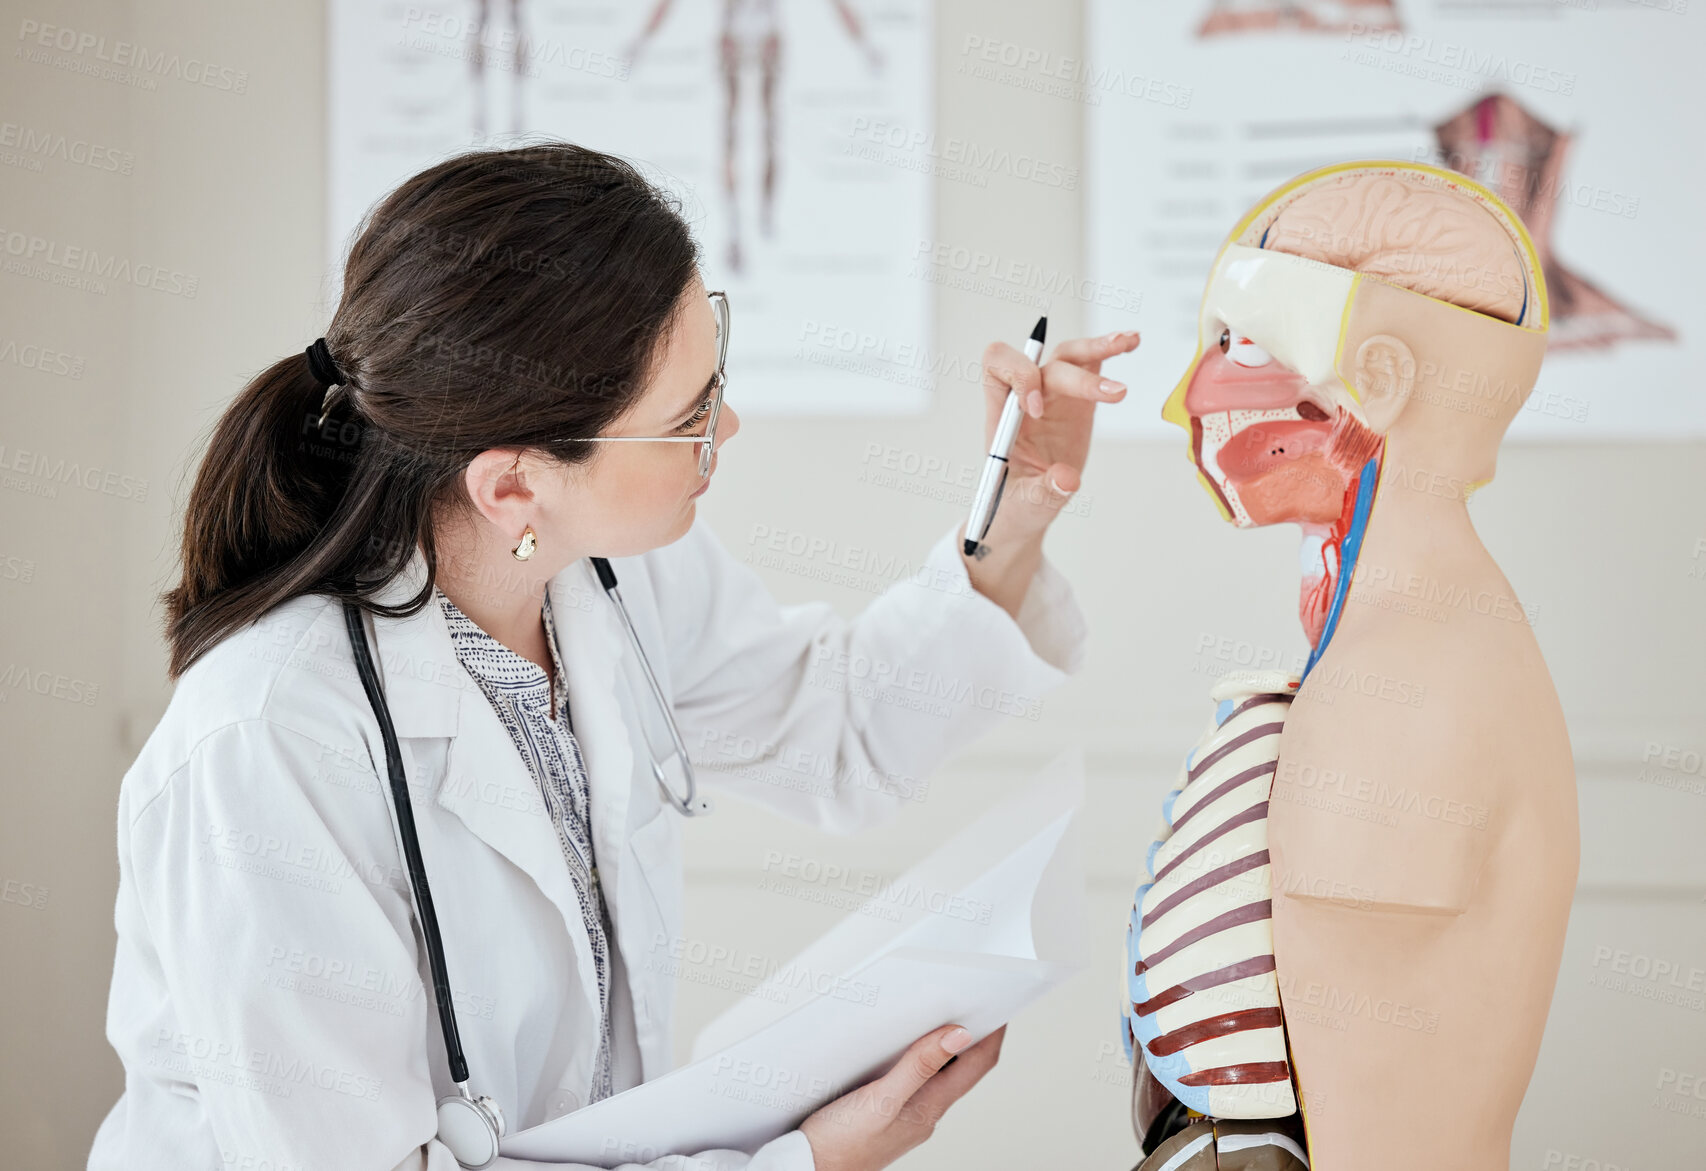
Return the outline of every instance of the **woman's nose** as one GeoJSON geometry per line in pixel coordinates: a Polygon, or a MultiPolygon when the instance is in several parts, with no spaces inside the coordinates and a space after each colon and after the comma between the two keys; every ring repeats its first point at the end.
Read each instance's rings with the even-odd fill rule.
{"type": "Polygon", "coordinates": [[[737,433],[740,427],[740,420],[737,412],[725,402],[721,410],[718,422],[714,451],[720,449],[723,444],[737,433]]]}

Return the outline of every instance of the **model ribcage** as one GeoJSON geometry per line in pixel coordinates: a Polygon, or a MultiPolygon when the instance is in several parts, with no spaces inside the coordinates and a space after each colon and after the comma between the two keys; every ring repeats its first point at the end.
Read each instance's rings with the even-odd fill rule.
{"type": "Polygon", "coordinates": [[[1153,1076],[1185,1106],[1214,1118],[1278,1118],[1297,1111],[1287,1056],[1273,952],[1267,813],[1283,724],[1297,676],[1263,673],[1221,680],[1210,693],[1217,705],[1214,720],[1186,759],[1178,784],[1163,804],[1164,825],[1148,853],[1146,882],[1138,888],[1127,935],[1128,1057],[1135,1039],[1153,1076]]]}

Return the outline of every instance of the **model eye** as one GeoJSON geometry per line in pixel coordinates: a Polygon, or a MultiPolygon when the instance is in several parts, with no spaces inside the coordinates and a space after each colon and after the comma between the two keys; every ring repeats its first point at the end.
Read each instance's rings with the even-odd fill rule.
{"type": "Polygon", "coordinates": [[[1231,335],[1229,329],[1223,329],[1218,342],[1219,348],[1223,354],[1228,352],[1229,347],[1231,340],[1231,335]]]}
{"type": "Polygon", "coordinates": [[[1231,361],[1248,369],[1267,365],[1271,360],[1271,356],[1263,349],[1245,337],[1232,335],[1224,348],[1231,361]]]}

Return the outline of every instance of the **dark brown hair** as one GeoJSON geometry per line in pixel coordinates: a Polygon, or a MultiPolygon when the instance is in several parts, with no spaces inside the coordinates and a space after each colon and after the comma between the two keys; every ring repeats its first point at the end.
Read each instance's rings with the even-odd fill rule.
{"type": "Polygon", "coordinates": [[[414,613],[429,600],[438,562],[432,523],[441,506],[470,506],[460,478],[474,455],[491,448],[530,449],[567,464],[590,459],[599,445],[566,441],[599,433],[634,402],[697,269],[698,250],[674,200],[620,159],[561,141],[458,154],[408,179],[368,214],[348,255],[339,304],[323,336],[345,384],[323,425],[319,424],[322,392],[302,351],[277,361],[250,381],[217,422],[189,497],[183,529],[181,583],[164,594],[170,677],[175,679],[217,642],[290,598],[313,592],[362,599],[396,576],[421,546],[429,574],[421,593],[402,606],[369,608],[392,616],[414,613]]]}

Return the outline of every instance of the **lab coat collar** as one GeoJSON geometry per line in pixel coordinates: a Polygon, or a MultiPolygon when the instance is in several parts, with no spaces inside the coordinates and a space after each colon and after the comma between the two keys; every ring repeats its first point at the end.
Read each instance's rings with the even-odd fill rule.
{"type": "MultiPolygon", "coordinates": [[[[476,684],[456,660],[446,620],[436,601],[431,598],[411,616],[395,618],[372,614],[375,649],[382,670],[388,707],[399,738],[453,736],[459,728],[462,699],[471,692],[480,697],[476,684]]],[[[398,607],[418,596],[426,579],[425,555],[417,548],[406,568],[371,597],[375,603],[398,607]]]]}
{"type": "MultiPolygon", "coordinates": [[[[573,941],[582,986],[596,1020],[596,976],[578,899],[550,816],[541,811],[544,797],[483,691],[457,660],[441,606],[430,600],[418,613],[402,618],[373,617],[390,711],[399,737],[453,737],[442,783],[433,799],[463,821],[475,834],[527,873],[558,909],[573,941]]],[[[616,922],[627,843],[626,826],[635,758],[620,669],[630,647],[613,602],[606,597],[588,560],[583,557],[548,582],[559,653],[566,670],[571,724],[589,776],[594,851],[602,888],[616,922]]],[[[374,596],[375,601],[396,606],[418,595],[426,575],[424,555],[418,550],[405,570],[374,596]]]]}
{"type": "MultiPolygon", "coordinates": [[[[597,794],[600,779],[612,782],[604,799],[626,814],[628,779],[636,757],[627,731],[632,724],[631,698],[622,669],[631,649],[614,602],[607,597],[587,557],[572,563],[548,582],[559,655],[566,666],[570,721],[597,794]]],[[[468,731],[471,712],[486,714],[491,708],[482,691],[457,659],[442,608],[430,599],[416,614],[401,618],[373,616],[389,705],[399,737],[454,736],[468,731]]],[[[400,605],[418,594],[426,577],[425,555],[418,549],[404,570],[373,597],[384,605],[400,605]]]]}

